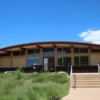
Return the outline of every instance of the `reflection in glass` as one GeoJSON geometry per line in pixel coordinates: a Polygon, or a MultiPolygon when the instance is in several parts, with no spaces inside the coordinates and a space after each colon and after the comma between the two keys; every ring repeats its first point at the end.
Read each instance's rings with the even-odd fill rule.
{"type": "Polygon", "coordinates": [[[34,57],[28,57],[27,60],[27,66],[30,66],[28,67],[34,66],[32,65],[36,62],[35,61],[34,57]]]}
{"type": "Polygon", "coordinates": [[[38,57],[36,57],[35,62],[38,66],[40,63],[40,58],[38,57]]]}

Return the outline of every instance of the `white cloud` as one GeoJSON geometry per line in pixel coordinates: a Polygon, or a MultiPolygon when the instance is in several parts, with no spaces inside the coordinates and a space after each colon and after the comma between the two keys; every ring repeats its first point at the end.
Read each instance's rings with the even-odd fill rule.
{"type": "Polygon", "coordinates": [[[89,31],[85,31],[79,34],[80,37],[84,39],[82,40],[86,42],[91,42],[96,44],[100,44],[100,30],[87,30],[89,31]]]}

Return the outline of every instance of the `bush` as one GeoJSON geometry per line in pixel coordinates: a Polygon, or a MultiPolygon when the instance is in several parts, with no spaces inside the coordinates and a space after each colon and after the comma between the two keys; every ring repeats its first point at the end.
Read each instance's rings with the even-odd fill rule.
{"type": "Polygon", "coordinates": [[[16,72],[9,74],[0,74],[0,100],[60,100],[61,97],[68,94],[69,90],[69,80],[66,76],[66,74],[50,73],[45,73],[27,74],[23,73],[19,70],[16,71],[16,72]]]}

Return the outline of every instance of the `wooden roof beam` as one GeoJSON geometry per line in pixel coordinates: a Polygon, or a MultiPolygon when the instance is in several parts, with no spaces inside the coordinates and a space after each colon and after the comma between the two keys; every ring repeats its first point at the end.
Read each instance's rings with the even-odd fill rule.
{"type": "Polygon", "coordinates": [[[11,53],[12,51],[5,50],[1,50],[6,53],[11,53]]]}
{"type": "Polygon", "coordinates": [[[35,45],[39,48],[43,48],[39,45],[35,45]]]}
{"type": "Polygon", "coordinates": [[[55,44],[51,44],[54,45],[52,46],[56,48],[57,46],[55,44]]]}
{"type": "Polygon", "coordinates": [[[74,48],[73,44],[71,44],[70,47],[73,48],[74,48]]]}
{"type": "Polygon", "coordinates": [[[22,47],[18,47],[22,50],[26,50],[26,48],[22,47]]]}

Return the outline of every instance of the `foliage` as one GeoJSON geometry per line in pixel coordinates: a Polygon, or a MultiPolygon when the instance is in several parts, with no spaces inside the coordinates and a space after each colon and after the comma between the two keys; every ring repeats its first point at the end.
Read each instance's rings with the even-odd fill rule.
{"type": "Polygon", "coordinates": [[[23,73],[19,70],[18,71],[11,73],[7,73],[5,74],[1,73],[0,76],[0,100],[60,100],[61,97],[68,94],[69,90],[69,80],[66,76],[66,74],[62,73],[64,74],[54,73],[33,73],[29,74],[23,73]]]}

